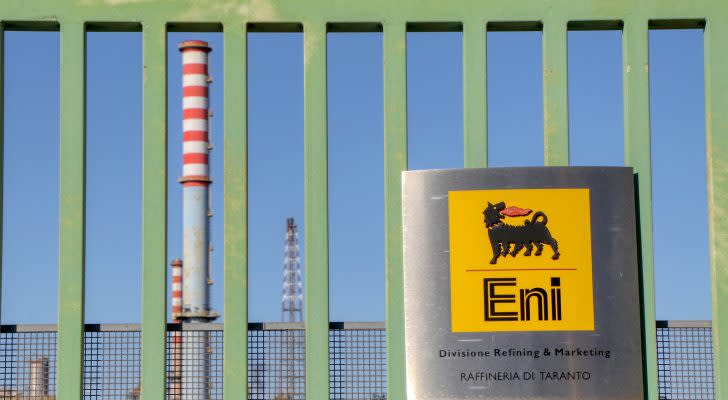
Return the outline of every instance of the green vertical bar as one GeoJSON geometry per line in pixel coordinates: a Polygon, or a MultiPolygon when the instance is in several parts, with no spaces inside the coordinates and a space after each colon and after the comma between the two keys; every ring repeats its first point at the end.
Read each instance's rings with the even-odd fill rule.
{"type": "Polygon", "coordinates": [[[550,166],[565,166],[569,164],[568,110],[567,51],[567,26],[565,22],[558,18],[545,19],[542,38],[543,88],[544,138],[544,164],[550,166]]]}
{"type": "Polygon", "coordinates": [[[466,168],[479,167],[487,167],[487,92],[486,87],[487,83],[486,76],[486,34],[484,21],[475,19],[471,21],[465,21],[463,25],[463,83],[464,135],[464,163],[466,168]]]}
{"type": "Polygon", "coordinates": [[[162,22],[143,25],[143,137],[142,150],[143,154],[142,211],[142,306],[141,393],[143,398],[147,400],[163,399],[165,395],[166,327],[167,259],[166,261],[167,187],[166,77],[166,28],[162,22]]]}
{"type": "Polygon", "coordinates": [[[327,113],[326,52],[327,48],[326,23],[317,21],[304,23],[304,107],[305,221],[305,248],[306,282],[305,286],[306,330],[306,383],[305,387],[307,399],[329,399],[329,353],[328,342],[329,326],[328,245],[327,142],[327,113]]]}
{"type": "Polygon", "coordinates": [[[404,312],[402,218],[402,202],[401,175],[407,168],[407,126],[406,47],[406,24],[403,22],[385,23],[383,36],[384,46],[383,62],[384,94],[385,192],[386,290],[387,297],[386,312],[387,377],[388,399],[406,400],[406,391],[404,321],[404,312]]]}
{"type": "Polygon", "coordinates": [[[658,400],[657,383],[657,353],[654,292],[654,265],[653,254],[652,221],[651,168],[649,81],[648,50],[648,20],[640,17],[634,17],[624,21],[623,42],[623,75],[625,164],[633,167],[637,177],[638,218],[640,238],[641,285],[644,358],[643,363],[645,387],[645,396],[647,400],[658,400]]]}
{"type": "Polygon", "coordinates": [[[725,239],[728,234],[728,178],[728,113],[728,41],[728,17],[724,14],[708,20],[705,31],[705,90],[706,104],[708,199],[709,225],[709,241],[711,259],[712,321],[714,375],[716,400],[728,400],[728,387],[722,379],[728,371],[728,243],[725,239]]]}
{"type": "Polygon", "coordinates": [[[85,35],[84,23],[77,21],[61,23],[60,32],[60,190],[59,212],[60,226],[59,241],[59,298],[57,367],[57,395],[60,400],[82,399],[84,314],[85,180],[85,35]]]}
{"type": "Polygon", "coordinates": [[[224,111],[224,239],[224,362],[223,395],[224,400],[247,399],[247,361],[248,341],[247,328],[248,316],[247,267],[247,156],[246,53],[246,25],[240,21],[233,21],[224,24],[224,111]]]}
{"type": "Polygon", "coordinates": [[[0,20],[0,310],[2,305],[2,280],[3,258],[2,250],[3,238],[3,190],[4,184],[3,180],[4,174],[4,24],[0,20]]]}

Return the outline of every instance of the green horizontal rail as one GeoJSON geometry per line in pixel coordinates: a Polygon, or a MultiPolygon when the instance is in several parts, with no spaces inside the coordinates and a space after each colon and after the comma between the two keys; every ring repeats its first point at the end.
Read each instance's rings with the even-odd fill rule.
{"type": "Polygon", "coordinates": [[[81,398],[83,317],[85,169],[85,30],[143,31],[143,74],[142,351],[142,396],[146,399],[164,398],[166,313],[166,284],[166,183],[167,179],[166,84],[166,34],[170,31],[222,31],[224,36],[225,100],[225,221],[225,344],[224,399],[245,398],[247,302],[247,195],[246,36],[248,31],[303,31],[304,38],[306,261],[306,337],[307,399],[328,397],[328,253],[326,57],[326,32],[383,30],[385,207],[388,399],[406,399],[402,257],[401,172],[407,169],[407,144],[406,31],[411,30],[463,30],[463,88],[464,158],[466,167],[487,167],[486,30],[543,30],[544,164],[569,165],[567,30],[623,29],[623,56],[625,164],[635,167],[641,249],[643,328],[646,399],[657,400],[652,231],[649,102],[648,29],[705,27],[705,69],[710,253],[717,398],[728,400],[728,389],[720,379],[728,361],[728,257],[727,238],[728,161],[728,3],[724,0],[582,0],[514,0],[505,4],[500,0],[372,0],[368,1],[280,0],[230,0],[205,3],[195,0],[109,1],[103,0],[4,0],[0,5],[0,30],[61,30],[61,156],[59,286],[58,399],[81,398]]]}
{"type": "Polygon", "coordinates": [[[125,30],[138,29],[140,24],[152,21],[169,22],[171,29],[181,31],[222,30],[223,22],[233,20],[277,25],[293,30],[296,22],[317,21],[336,23],[340,29],[350,23],[374,23],[392,21],[419,23],[419,28],[425,29],[429,26],[441,29],[444,22],[463,22],[475,15],[482,16],[483,20],[496,23],[516,22],[522,26],[534,26],[522,23],[543,21],[550,16],[558,15],[565,20],[577,22],[588,27],[590,23],[603,29],[605,21],[618,21],[633,18],[666,21],[667,25],[691,26],[685,20],[702,20],[726,15],[728,5],[722,0],[586,0],[582,1],[564,0],[513,0],[505,4],[500,0],[402,0],[398,1],[380,0],[357,1],[353,0],[332,1],[316,0],[221,0],[206,2],[195,0],[142,0],[4,0],[0,9],[0,19],[13,23],[14,28],[31,27],[35,29],[65,21],[81,19],[93,23],[92,28],[125,30]]]}

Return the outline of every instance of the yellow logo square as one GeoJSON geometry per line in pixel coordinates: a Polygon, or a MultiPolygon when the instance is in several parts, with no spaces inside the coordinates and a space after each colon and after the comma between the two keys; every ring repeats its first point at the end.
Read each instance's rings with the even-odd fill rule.
{"type": "Polygon", "coordinates": [[[448,198],[450,235],[451,308],[452,332],[545,331],[594,330],[594,319],[589,189],[504,189],[491,190],[450,191],[448,198]]]}

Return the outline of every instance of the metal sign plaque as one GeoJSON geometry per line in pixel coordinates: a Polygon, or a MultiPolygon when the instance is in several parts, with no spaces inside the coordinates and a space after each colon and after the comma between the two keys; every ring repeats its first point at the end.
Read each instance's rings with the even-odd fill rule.
{"type": "Polygon", "coordinates": [[[527,167],[403,172],[404,279],[407,389],[409,400],[487,399],[643,399],[642,355],[633,172],[629,167],[527,167]]]}

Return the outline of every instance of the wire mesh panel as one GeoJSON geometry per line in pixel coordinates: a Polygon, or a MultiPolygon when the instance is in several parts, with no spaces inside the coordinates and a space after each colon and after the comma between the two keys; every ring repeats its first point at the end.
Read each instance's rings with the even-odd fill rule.
{"type": "Polygon", "coordinates": [[[355,400],[386,399],[386,337],[383,324],[354,324],[350,328],[343,324],[339,329],[330,330],[329,338],[330,390],[330,400],[355,400]]]}
{"type": "Polygon", "coordinates": [[[712,335],[710,322],[694,321],[678,322],[658,321],[657,329],[658,363],[658,387],[660,399],[671,400],[693,399],[710,400],[715,399],[715,393],[713,367],[712,335]]]}
{"type": "Polygon", "coordinates": [[[249,400],[301,400],[305,398],[305,334],[302,323],[282,323],[280,324],[251,324],[249,334],[248,355],[248,364],[249,400]]]}
{"type": "Polygon", "coordinates": [[[222,324],[190,324],[182,329],[179,324],[170,325],[167,335],[167,354],[166,371],[167,375],[166,394],[167,399],[176,400],[194,400],[221,399],[223,387],[223,337],[222,324]]]}
{"type": "Polygon", "coordinates": [[[83,395],[85,399],[115,399],[138,398],[139,394],[140,374],[141,333],[138,325],[132,326],[112,326],[100,327],[87,325],[84,337],[84,360],[83,395]]]}
{"type": "MultiPolygon", "coordinates": [[[[301,323],[252,323],[249,329],[248,387],[250,400],[301,400],[305,398],[305,332],[301,323]]],[[[380,323],[332,323],[329,335],[330,400],[377,400],[386,398],[386,346],[384,325],[380,323]]],[[[696,399],[707,400],[715,399],[712,341],[710,322],[657,321],[659,399],[669,400],[696,399]]],[[[84,399],[139,399],[141,338],[140,325],[87,325],[84,340],[84,399]]],[[[56,327],[52,325],[3,325],[0,335],[0,399],[53,399],[56,391],[56,327]]],[[[183,390],[190,395],[184,398],[221,399],[223,370],[223,333],[221,324],[204,324],[181,327],[175,323],[167,334],[167,399],[181,400],[183,390]]]]}
{"type": "Polygon", "coordinates": [[[56,381],[56,335],[55,326],[27,326],[23,327],[11,326],[3,326],[0,336],[0,398],[49,399],[55,395],[56,381]]]}

